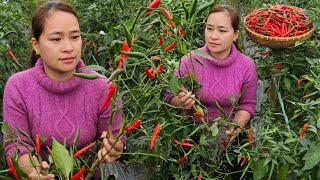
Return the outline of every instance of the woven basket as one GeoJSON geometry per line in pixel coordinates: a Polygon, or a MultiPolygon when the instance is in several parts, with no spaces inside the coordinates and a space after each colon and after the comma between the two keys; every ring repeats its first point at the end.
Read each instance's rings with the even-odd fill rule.
{"type": "Polygon", "coordinates": [[[311,37],[315,29],[314,27],[304,34],[298,36],[292,37],[272,37],[259,34],[253,31],[246,26],[246,18],[249,16],[246,16],[244,20],[244,23],[246,31],[251,39],[255,42],[259,44],[267,46],[273,48],[285,48],[292,47],[294,46],[296,41],[301,40],[305,40],[311,37]]]}

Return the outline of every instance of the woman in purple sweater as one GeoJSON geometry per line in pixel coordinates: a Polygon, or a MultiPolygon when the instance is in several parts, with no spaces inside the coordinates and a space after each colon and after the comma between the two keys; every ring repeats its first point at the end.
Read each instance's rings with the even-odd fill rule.
{"type": "Polygon", "coordinates": [[[249,121],[255,114],[257,76],[255,66],[253,60],[241,53],[237,48],[236,41],[239,35],[239,16],[235,9],[226,5],[217,5],[212,9],[207,18],[205,30],[205,45],[199,49],[209,55],[211,60],[196,54],[188,55],[182,57],[180,66],[176,72],[176,76],[184,76],[192,73],[196,75],[199,81],[201,88],[194,93],[182,91],[177,95],[170,94],[166,96],[167,101],[171,104],[177,107],[182,107],[186,109],[191,109],[195,103],[194,98],[198,99],[206,107],[208,111],[206,116],[209,122],[222,115],[215,104],[218,103],[224,110],[228,117],[234,122],[238,124],[240,128],[227,130],[226,133],[230,136],[237,136],[241,129],[245,127],[249,121]],[[239,107],[235,108],[230,100],[240,98],[238,103],[239,107]],[[197,61],[198,59],[202,64],[197,61]]]}
{"type": "MultiPolygon", "coordinates": [[[[54,179],[54,174],[38,174],[38,172],[45,172],[49,167],[47,162],[37,162],[41,168],[36,169],[31,163],[29,157],[29,153],[35,150],[32,147],[17,143],[30,141],[17,132],[17,127],[28,133],[34,139],[37,134],[46,139],[41,146],[41,152],[44,158],[47,156],[46,146],[51,147],[52,137],[61,143],[65,140],[68,147],[72,145],[78,127],[80,133],[76,146],[79,149],[96,140],[102,137],[104,145],[98,153],[100,158],[114,145],[114,147],[108,155],[104,156],[103,161],[109,163],[119,158],[123,148],[123,143],[106,134],[107,126],[112,110],[112,106],[110,102],[104,109],[99,109],[99,106],[105,97],[109,85],[105,79],[87,80],[72,76],[74,72],[92,73],[92,71],[84,69],[84,64],[81,58],[82,39],[81,38],[79,24],[77,16],[73,9],[69,5],[59,2],[48,2],[37,9],[32,19],[32,36],[31,43],[33,48],[33,52],[31,56],[31,68],[13,75],[8,80],[4,91],[3,108],[3,115],[5,120],[16,134],[18,138],[13,143],[8,136],[4,135],[5,151],[9,157],[17,153],[19,157],[18,162],[23,171],[28,174],[30,179],[54,179]]],[[[120,112],[116,111],[114,118],[113,128],[113,135],[119,133],[120,126],[122,118],[120,112]]]]}

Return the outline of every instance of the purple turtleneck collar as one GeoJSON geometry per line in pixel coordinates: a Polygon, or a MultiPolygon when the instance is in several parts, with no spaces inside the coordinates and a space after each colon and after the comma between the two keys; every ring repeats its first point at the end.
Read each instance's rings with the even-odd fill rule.
{"type": "Polygon", "coordinates": [[[235,45],[233,44],[232,43],[231,51],[229,55],[226,59],[222,60],[217,60],[213,58],[210,54],[211,54],[209,49],[206,44],[204,46],[200,48],[200,50],[211,56],[213,60],[212,60],[205,58],[201,58],[204,59],[208,62],[215,65],[215,66],[222,67],[227,67],[231,65],[235,62],[237,58],[240,54],[241,53],[237,50],[235,45]]]}
{"type": "MultiPolygon", "coordinates": [[[[77,77],[73,77],[69,80],[65,82],[57,82],[52,79],[45,73],[44,68],[43,60],[40,57],[33,68],[34,74],[34,76],[41,86],[45,88],[47,90],[55,94],[64,94],[68,93],[72,91],[76,88],[81,84],[82,79],[77,77]]],[[[76,68],[78,72],[82,67],[86,66],[82,60],[80,60],[76,68]]]]}

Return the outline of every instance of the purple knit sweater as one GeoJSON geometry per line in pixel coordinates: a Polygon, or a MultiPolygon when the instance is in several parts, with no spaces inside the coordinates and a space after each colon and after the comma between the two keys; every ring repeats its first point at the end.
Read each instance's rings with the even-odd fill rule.
{"type": "MultiPolygon", "coordinates": [[[[208,113],[207,115],[209,122],[221,115],[216,106],[216,101],[224,109],[228,116],[233,117],[236,110],[231,104],[230,97],[239,97],[242,91],[244,93],[241,97],[238,108],[244,110],[248,111],[251,115],[253,117],[255,113],[256,96],[257,76],[254,62],[248,57],[239,52],[234,45],[232,45],[231,54],[224,60],[220,61],[207,59],[197,54],[190,56],[190,54],[182,57],[180,66],[176,72],[176,76],[183,76],[189,73],[195,73],[200,83],[201,87],[195,94],[197,99],[199,99],[203,105],[207,107],[208,113]],[[195,60],[195,56],[203,64],[203,66],[195,60]]],[[[207,45],[199,49],[207,54],[210,54],[207,45]]],[[[166,94],[166,101],[170,102],[174,94],[166,94]]]]}
{"type": "MultiPolygon", "coordinates": [[[[80,130],[79,136],[76,147],[80,148],[100,137],[102,131],[107,130],[107,125],[111,111],[111,102],[105,109],[99,110],[99,106],[106,94],[109,85],[105,79],[88,80],[76,77],[74,77],[67,82],[59,83],[48,77],[44,71],[43,63],[40,58],[34,67],[22,72],[19,72],[10,77],[5,87],[3,99],[3,115],[4,119],[10,126],[13,130],[18,127],[30,134],[33,138],[38,134],[46,139],[42,144],[43,155],[47,155],[46,148],[47,144],[50,148],[52,143],[52,137],[61,143],[66,139],[67,147],[71,146],[78,126],[80,130]]],[[[5,145],[5,151],[8,155],[12,155],[18,148],[21,155],[33,150],[33,147],[28,147],[14,143],[9,143],[5,145]]],[[[113,131],[114,134],[118,133],[122,119],[119,111],[114,116],[113,131]]],[[[83,69],[85,65],[81,59],[77,67],[77,72],[92,73],[92,70],[83,69]]],[[[18,139],[29,142],[29,140],[20,135],[18,139]]],[[[4,136],[4,143],[10,139],[6,136],[4,136]]]]}

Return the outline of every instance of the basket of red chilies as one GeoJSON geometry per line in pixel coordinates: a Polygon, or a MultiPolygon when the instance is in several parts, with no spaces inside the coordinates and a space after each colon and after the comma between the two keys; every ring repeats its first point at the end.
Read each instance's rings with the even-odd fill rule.
{"type": "Polygon", "coordinates": [[[295,46],[295,41],[309,39],[307,38],[311,37],[315,29],[312,22],[310,22],[305,14],[304,9],[292,6],[281,4],[275,4],[277,5],[272,5],[268,8],[264,8],[256,9],[246,16],[244,20],[245,28],[249,36],[254,42],[273,48],[283,48],[295,46]]]}

